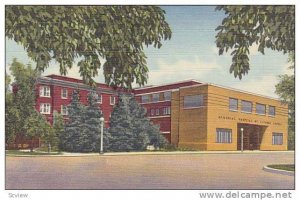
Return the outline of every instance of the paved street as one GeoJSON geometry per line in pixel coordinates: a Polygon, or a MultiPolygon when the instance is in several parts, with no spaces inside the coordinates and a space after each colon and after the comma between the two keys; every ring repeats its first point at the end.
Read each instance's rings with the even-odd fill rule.
{"type": "Polygon", "coordinates": [[[294,177],[266,172],[262,170],[264,165],[278,163],[294,163],[294,152],[256,152],[258,153],[232,154],[191,154],[169,155],[141,155],[91,156],[63,157],[59,156],[55,157],[6,157],[6,189],[294,189],[294,177]]]}

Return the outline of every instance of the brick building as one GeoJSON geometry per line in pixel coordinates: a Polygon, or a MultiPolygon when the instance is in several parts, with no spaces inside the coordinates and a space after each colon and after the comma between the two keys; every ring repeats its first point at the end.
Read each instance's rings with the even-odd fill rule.
{"type": "MultiPolygon", "coordinates": [[[[134,94],[137,102],[147,110],[147,115],[154,124],[158,124],[163,135],[167,138],[169,142],[176,146],[200,150],[239,150],[243,147],[246,150],[287,150],[288,113],[288,109],[287,105],[283,105],[279,100],[247,92],[221,86],[199,82],[194,80],[189,80],[168,84],[138,88],[129,91],[125,91],[118,88],[112,88],[104,84],[97,83],[97,90],[99,97],[99,107],[103,112],[105,120],[105,126],[109,127],[109,120],[113,107],[117,102],[119,93],[130,93],[134,94]]],[[[45,115],[52,124],[53,118],[53,111],[55,110],[63,114],[67,120],[68,115],[67,106],[70,102],[72,93],[74,89],[80,89],[80,101],[85,104],[87,103],[87,95],[90,89],[81,80],[55,75],[50,75],[39,79],[36,88],[39,93],[36,105],[36,109],[45,115]]]]}

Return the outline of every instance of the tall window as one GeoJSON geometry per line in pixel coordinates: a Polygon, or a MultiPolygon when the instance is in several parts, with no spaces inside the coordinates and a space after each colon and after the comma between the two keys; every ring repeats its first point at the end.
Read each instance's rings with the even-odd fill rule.
{"type": "Polygon", "coordinates": [[[231,129],[217,128],[216,131],[216,143],[232,143],[232,131],[231,129]]]}
{"type": "Polygon", "coordinates": [[[164,107],[163,110],[163,114],[166,115],[170,115],[170,107],[164,107]]]}
{"type": "Polygon", "coordinates": [[[159,109],[156,109],[156,115],[159,115],[160,114],[159,109]]]}
{"type": "Polygon", "coordinates": [[[266,105],[262,104],[260,104],[256,103],[256,113],[258,114],[265,115],[266,113],[266,105]]]}
{"type": "Polygon", "coordinates": [[[115,96],[110,96],[110,105],[115,105],[115,96]]]}
{"type": "Polygon", "coordinates": [[[64,115],[68,115],[68,109],[66,105],[61,105],[61,114],[64,115]]]}
{"type": "Polygon", "coordinates": [[[164,95],[164,100],[167,101],[171,100],[171,91],[167,91],[163,93],[164,95]]]}
{"type": "Polygon", "coordinates": [[[229,98],[229,110],[232,111],[238,111],[238,99],[233,98],[229,98]]]}
{"type": "Polygon", "coordinates": [[[43,97],[50,97],[50,87],[48,86],[40,86],[40,96],[43,97]]]}
{"type": "Polygon", "coordinates": [[[252,111],[252,103],[251,102],[242,100],[242,106],[241,110],[244,112],[251,113],[252,111]]]}
{"type": "Polygon", "coordinates": [[[97,101],[97,103],[102,104],[102,95],[100,94],[98,94],[97,101]]]}
{"type": "Polygon", "coordinates": [[[195,108],[203,106],[204,104],[203,97],[204,97],[202,94],[200,95],[184,96],[184,108],[195,108]]]}
{"type": "Polygon", "coordinates": [[[151,109],[151,116],[154,116],[155,112],[155,109],[151,109]]]}
{"type": "Polygon", "coordinates": [[[269,106],[269,113],[268,111],[269,116],[275,116],[275,106],[269,106]]]}
{"type": "Polygon", "coordinates": [[[50,103],[41,103],[40,106],[40,113],[45,114],[50,114],[51,110],[51,106],[50,103]]]}
{"type": "Polygon", "coordinates": [[[142,103],[148,103],[149,101],[149,95],[142,95],[141,98],[142,99],[142,103]]]}
{"type": "Polygon", "coordinates": [[[273,133],[272,136],[272,145],[282,145],[283,143],[283,134],[281,133],[273,133]]]}
{"type": "Polygon", "coordinates": [[[63,99],[67,99],[68,95],[68,90],[66,88],[62,88],[61,91],[61,98],[63,99]]]}
{"type": "Polygon", "coordinates": [[[159,93],[156,93],[152,95],[152,101],[154,102],[158,102],[159,100],[159,93]]]}

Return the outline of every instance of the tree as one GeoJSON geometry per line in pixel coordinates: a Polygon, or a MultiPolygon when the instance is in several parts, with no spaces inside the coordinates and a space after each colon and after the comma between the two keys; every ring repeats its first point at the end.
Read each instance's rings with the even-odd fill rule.
{"type": "Polygon", "coordinates": [[[145,150],[148,145],[153,145],[156,147],[164,147],[167,143],[166,139],[160,134],[158,126],[153,125],[150,121],[146,116],[146,111],[143,107],[138,104],[133,96],[124,95],[120,95],[118,104],[115,106],[111,116],[111,126],[109,130],[111,134],[112,140],[111,138],[110,149],[113,151],[138,151],[145,150]]]}
{"type": "Polygon", "coordinates": [[[157,6],[21,6],[9,5],[5,7],[5,34],[9,39],[13,39],[24,47],[27,51],[28,56],[36,62],[36,68],[41,72],[48,66],[51,59],[56,60],[60,65],[60,73],[66,75],[68,68],[71,68],[75,58],[80,57],[81,59],[78,63],[80,73],[84,81],[91,84],[93,83],[92,78],[96,76],[101,65],[99,57],[103,57],[106,61],[103,65],[104,74],[106,83],[110,85],[131,87],[131,83],[135,82],[140,85],[144,85],[148,77],[148,69],[146,63],[146,57],[143,51],[144,46],[153,45],[157,48],[161,48],[161,41],[166,40],[171,38],[171,31],[169,26],[165,19],[165,11],[157,6]]]}
{"type": "Polygon", "coordinates": [[[223,20],[221,25],[216,28],[218,32],[216,36],[216,44],[219,49],[219,56],[231,49],[233,49],[232,54],[232,63],[230,67],[230,73],[233,73],[236,78],[242,79],[242,76],[247,74],[250,69],[249,62],[249,47],[254,44],[258,44],[258,51],[264,54],[265,48],[280,51],[284,53],[289,53],[295,51],[295,6],[262,6],[257,5],[253,6],[217,6],[216,10],[224,10],[226,16],[223,20]]]}
{"type": "Polygon", "coordinates": [[[69,118],[65,126],[65,129],[64,134],[60,135],[60,149],[67,151],[74,152],[81,152],[82,146],[81,136],[83,129],[85,116],[85,108],[80,102],[79,90],[75,90],[72,95],[72,98],[71,103],[68,107],[68,114],[69,118]]]}
{"type": "MultiPolygon", "coordinates": [[[[279,75],[280,81],[276,86],[276,94],[278,94],[283,103],[288,104],[289,114],[289,118],[288,122],[289,126],[288,131],[288,149],[294,150],[295,146],[295,74],[289,75],[285,74],[280,76],[279,75]]],[[[295,54],[290,52],[289,57],[289,61],[291,65],[289,69],[294,71],[295,67],[295,54]]]]}
{"type": "Polygon", "coordinates": [[[6,81],[6,93],[5,122],[5,132],[7,141],[14,141],[16,134],[22,134],[26,136],[27,132],[25,125],[26,119],[35,113],[35,101],[36,97],[35,84],[36,80],[39,75],[36,71],[32,69],[30,64],[26,66],[20,62],[19,63],[15,57],[10,67],[11,74],[14,79],[14,90],[12,94],[8,86],[9,84],[8,78],[6,81]]]}
{"type": "Polygon", "coordinates": [[[47,121],[44,116],[36,111],[35,111],[26,119],[25,123],[26,135],[31,141],[30,150],[33,151],[33,140],[37,138],[45,138],[47,142],[49,142],[49,140],[47,140],[50,136],[51,133],[52,135],[52,128],[50,124],[47,121]]]}
{"type": "Polygon", "coordinates": [[[52,147],[57,148],[59,147],[60,140],[59,139],[64,133],[64,119],[62,115],[56,111],[54,111],[53,114],[53,133],[50,137],[50,142],[52,145],[52,147]]]}

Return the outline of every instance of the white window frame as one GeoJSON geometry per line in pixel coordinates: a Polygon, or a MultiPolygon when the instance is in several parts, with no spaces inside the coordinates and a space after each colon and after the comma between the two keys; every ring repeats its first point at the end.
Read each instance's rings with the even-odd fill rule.
{"type": "Polygon", "coordinates": [[[51,95],[50,86],[40,86],[40,97],[51,97],[51,95]]]}
{"type": "Polygon", "coordinates": [[[256,114],[261,115],[266,115],[266,105],[264,104],[256,103],[256,110],[256,114]],[[258,108],[257,110],[258,106],[264,106],[264,112],[262,113],[257,112],[260,110],[258,108]]]}
{"type": "Polygon", "coordinates": [[[272,145],[283,145],[283,133],[273,132],[272,135],[272,145]]]}
{"type": "Polygon", "coordinates": [[[252,113],[253,109],[253,103],[250,101],[245,100],[241,100],[241,112],[246,113],[252,113]],[[248,103],[250,103],[251,107],[251,110],[250,111],[246,111],[242,109],[246,107],[243,107],[243,102],[248,103]]]}
{"type": "Polygon", "coordinates": [[[43,114],[50,114],[51,112],[51,104],[49,103],[41,103],[40,106],[40,113],[43,114]]]}
{"type": "Polygon", "coordinates": [[[68,115],[68,107],[65,105],[61,105],[61,114],[64,115],[68,115]]]}
{"type": "Polygon", "coordinates": [[[110,96],[110,105],[115,105],[115,96],[110,96]]]}
{"type": "Polygon", "coordinates": [[[68,92],[67,88],[62,88],[61,91],[61,98],[63,99],[67,99],[68,97],[68,92]],[[66,96],[64,96],[65,93],[66,96]],[[65,91],[65,92],[64,93],[64,91],[65,91]]]}
{"type": "Polygon", "coordinates": [[[222,128],[216,128],[216,143],[221,144],[228,144],[232,143],[232,129],[222,128]]]}
{"type": "Polygon", "coordinates": [[[158,102],[159,101],[159,97],[160,97],[159,93],[156,93],[152,94],[152,102],[158,102]],[[154,101],[154,97],[157,97],[156,101],[155,99],[154,101]]]}
{"type": "Polygon", "coordinates": [[[154,116],[155,114],[155,109],[152,108],[150,111],[151,116],[154,116]]]}
{"type": "Polygon", "coordinates": [[[276,113],[276,107],[271,105],[269,105],[268,114],[268,116],[275,117],[276,113]],[[274,109],[274,114],[270,114],[270,107],[273,107],[274,109]]]}
{"type": "Polygon", "coordinates": [[[230,96],[229,101],[229,111],[232,111],[237,112],[238,110],[238,99],[236,98],[231,98],[230,96]],[[235,100],[236,102],[236,109],[231,108],[231,103],[230,105],[231,100],[235,100]]]}
{"type": "Polygon", "coordinates": [[[148,95],[142,95],[141,98],[141,103],[146,103],[150,102],[150,96],[148,95]]]}
{"type": "Polygon", "coordinates": [[[155,114],[156,116],[160,115],[160,109],[158,108],[156,109],[155,110],[155,114]]]}
{"type": "Polygon", "coordinates": [[[99,95],[98,93],[98,96],[97,103],[102,104],[102,94],[99,95]]]}
{"type": "Polygon", "coordinates": [[[172,95],[171,91],[165,91],[163,94],[165,102],[166,101],[171,101],[171,97],[172,95]],[[169,94],[169,98],[165,98],[168,96],[165,94],[169,94]]]}
{"type": "Polygon", "coordinates": [[[170,115],[171,114],[170,109],[170,107],[164,107],[163,110],[163,114],[166,115],[170,115]]]}

